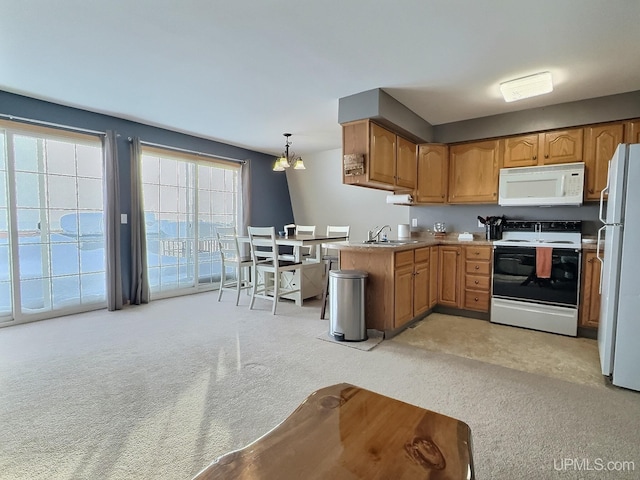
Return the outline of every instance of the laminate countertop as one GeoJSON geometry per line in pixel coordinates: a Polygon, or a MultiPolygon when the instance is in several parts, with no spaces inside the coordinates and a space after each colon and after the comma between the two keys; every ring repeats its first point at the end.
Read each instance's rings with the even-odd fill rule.
{"type": "Polygon", "coordinates": [[[409,238],[396,240],[392,240],[388,243],[366,243],[362,241],[328,242],[322,244],[329,249],[345,250],[372,251],[388,250],[399,251],[416,249],[416,248],[440,245],[486,245],[490,246],[494,243],[485,239],[483,234],[475,235],[473,241],[462,241],[458,239],[458,233],[452,233],[441,236],[431,234],[413,235],[409,238]]]}
{"type": "MultiPolygon", "coordinates": [[[[483,233],[473,234],[473,241],[462,241],[458,239],[458,233],[451,233],[443,236],[439,236],[431,234],[419,234],[405,239],[393,240],[388,243],[377,243],[373,244],[362,241],[327,242],[322,244],[327,248],[341,250],[356,250],[361,251],[388,250],[400,251],[413,249],[423,247],[441,245],[463,245],[486,246],[492,246],[494,242],[486,240],[483,233]]],[[[582,246],[582,251],[596,251],[597,247],[596,239],[586,235],[583,239],[582,246]]]]}

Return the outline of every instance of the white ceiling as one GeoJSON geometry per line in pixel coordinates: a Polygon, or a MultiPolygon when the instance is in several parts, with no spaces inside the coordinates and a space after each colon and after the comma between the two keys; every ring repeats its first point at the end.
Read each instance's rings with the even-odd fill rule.
{"type": "Polygon", "coordinates": [[[0,0],[0,89],[188,133],[276,155],[284,148],[283,132],[292,132],[293,150],[300,154],[339,148],[341,137],[337,119],[339,98],[380,87],[433,125],[640,89],[640,0],[319,0],[0,0]],[[499,96],[499,82],[546,70],[551,71],[556,86],[552,94],[508,104],[499,96]]]}

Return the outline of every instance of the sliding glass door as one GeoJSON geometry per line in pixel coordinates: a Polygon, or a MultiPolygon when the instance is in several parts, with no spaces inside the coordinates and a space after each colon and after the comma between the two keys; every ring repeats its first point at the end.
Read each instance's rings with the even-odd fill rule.
{"type": "Polygon", "coordinates": [[[106,296],[105,259],[102,212],[102,147],[100,138],[42,128],[2,122],[0,129],[0,314],[5,322],[16,323],[103,307],[106,296]]]}
{"type": "Polygon", "coordinates": [[[149,147],[142,147],[142,180],[146,230],[148,275],[151,293],[155,298],[217,287],[220,280],[220,259],[215,237],[215,226],[237,226],[240,217],[239,186],[239,164],[213,159],[205,159],[184,153],[149,147]]]}

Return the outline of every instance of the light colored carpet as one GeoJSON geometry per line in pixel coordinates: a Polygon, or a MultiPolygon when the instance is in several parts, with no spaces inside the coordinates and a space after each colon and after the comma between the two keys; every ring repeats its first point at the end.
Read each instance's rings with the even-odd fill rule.
{"type": "Polygon", "coordinates": [[[571,337],[496,324],[483,320],[434,313],[394,338],[395,341],[436,352],[447,353],[527,372],[540,374],[587,385],[605,388],[606,382],[600,371],[599,357],[597,341],[592,339],[571,337]]]}
{"type": "Polygon", "coordinates": [[[346,382],[466,421],[471,426],[477,479],[637,479],[640,471],[640,394],[612,387],[598,388],[415,347],[396,340],[384,341],[371,351],[343,348],[316,338],[329,323],[319,319],[319,300],[298,307],[286,301],[273,317],[268,301],[256,301],[257,310],[249,311],[245,302],[236,308],[230,294],[217,304],[215,292],[158,301],[112,313],[101,311],[0,329],[0,479],[189,479],[219,455],[244,446],[282,422],[313,390],[336,383],[346,382]],[[610,473],[562,468],[564,458],[635,462],[636,471],[610,473]]]}

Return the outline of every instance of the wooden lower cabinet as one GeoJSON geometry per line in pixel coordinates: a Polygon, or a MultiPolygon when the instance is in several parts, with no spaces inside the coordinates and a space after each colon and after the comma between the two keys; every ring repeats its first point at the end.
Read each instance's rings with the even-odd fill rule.
{"type": "Polygon", "coordinates": [[[584,252],[583,258],[582,273],[581,300],[580,306],[579,327],[598,328],[600,311],[600,301],[601,297],[599,290],[601,263],[598,259],[595,252],[584,252]]]}
{"type": "Polygon", "coordinates": [[[491,246],[464,246],[464,252],[465,264],[464,283],[463,287],[464,291],[463,308],[483,312],[489,312],[491,289],[491,278],[492,264],[491,262],[492,250],[491,246]]]}
{"type": "Polygon", "coordinates": [[[466,246],[440,245],[439,250],[439,268],[440,276],[438,282],[438,304],[449,307],[485,312],[489,312],[491,290],[492,252],[491,246],[466,246]]]}
{"type": "Polygon", "coordinates": [[[451,245],[439,245],[439,267],[438,290],[438,304],[449,307],[458,308],[462,307],[462,298],[460,284],[462,269],[462,247],[451,245]]]}
{"type": "Polygon", "coordinates": [[[429,295],[430,271],[430,247],[422,247],[409,251],[397,252],[395,260],[396,269],[395,274],[395,316],[394,327],[399,328],[417,316],[425,312],[430,308],[429,295]]]}
{"type": "Polygon", "coordinates": [[[394,292],[394,327],[398,327],[410,321],[413,317],[414,301],[414,250],[395,253],[394,292]]]}
{"type": "Polygon", "coordinates": [[[433,251],[437,252],[437,247],[420,247],[410,250],[397,251],[393,249],[380,248],[351,250],[342,250],[340,254],[340,269],[368,271],[366,287],[366,327],[386,331],[397,329],[432,307],[430,265],[433,251]]]}
{"type": "Polygon", "coordinates": [[[438,295],[439,253],[439,246],[433,246],[429,248],[430,252],[430,259],[429,282],[429,308],[433,308],[437,304],[438,300],[438,295]]]}

